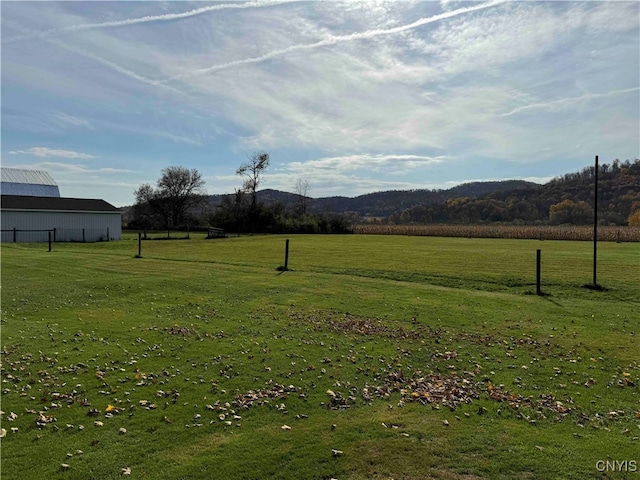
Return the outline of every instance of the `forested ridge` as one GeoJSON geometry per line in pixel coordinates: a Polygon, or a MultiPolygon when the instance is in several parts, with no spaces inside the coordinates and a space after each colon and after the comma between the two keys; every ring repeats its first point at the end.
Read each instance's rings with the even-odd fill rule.
{"type": "MultiPolygon", "coordinates": [[[[395,212],[386,219],[391,223],[491,223],[496,222],[513,223],[588,224],[593,221],[595,167],[588,167],[578,172],[566,174],[543,185],[509,190],[495,191],[489,194],[475,197],[467,196],[449,199],[436,205],[418,205],[395,212]]],[[[616,161],[610,165],[604,164],[599,167],[598,214],[600,223],[608,225],[625,225],[636,211],[640,211],[640,160],[622,162],[616,161]]]]}
{"type": "MultiPolygon", "coordinates": [[[[543,185],[519,180],[466,183],[446,190],[433,190],[425,189],[376,192],[354,197],[337,197],[312,198],[303,195],[270,189],[262,189],[249,195],[241,189],[232,194],[202,196],[200,202],[180,221],[170,222],[176,227],[216,225],[235,231],[284,231],[296,233],[340,232],[348,229],[347,225],[357,223],[407,224],[472,224],[585,225],[593,222],[595,166],[558,177],[543,185]]],[[[598,213],[599,223],[603,225],[640,225],[640,159],[605,163],[599,166],[598,213]]],[[[123,222],[131,228],[167,228],[169,224],[145,213],[155,200],[139,202],[136,206],[123,208],[123,222]]],[[[140,191],[153,190],[149,185],[140,191]]],[[[313,178],[308,181],[313,189],[313,178]]]]}
{"type": "MultiPolygon", "coordinates": [[[[517,180],[466,183],[446,190],[413,190],[377,192],[355,197],[330,197],[311,199],[309,203],[309,211],[315,213],[324,212],[348,214],[355,220],[402,224],[415,223],[487,223],[562,224],[588,224],[593,222],[595,167],[591,166],[576,172],[568,173],[543,185],[517,180]]],[[[601,164],[599,168],[599,222],[608,225],[626,225],[635,211],[640,212],[640,159],[621,161],[617,160],[610,164],[601,164]]],[[[296,204],[297,195],[273,190],[259,191],[259,199],[266,203],[296,204]]]]}

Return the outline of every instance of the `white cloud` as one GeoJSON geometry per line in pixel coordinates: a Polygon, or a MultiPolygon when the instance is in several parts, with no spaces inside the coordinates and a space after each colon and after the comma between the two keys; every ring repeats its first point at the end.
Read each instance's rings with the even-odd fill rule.
{"type": "Polygon", "coordinates": [[[378,171],[384,169],[388,169],[405,172],[421,167],[443,162],[446,157],[433,157],[417,155],[369,154],[356,154],[336,157],[327,157],[316,160],[312,160],[304,162],[292,162],[286,165],[286,169],[296,174],[313,176],[319,171],[329,171],[342,173],[357,170],[363,170],[378,171]]]}
{"type": "MultiPolygon", "coordinates": [[[[451,0],[403,2],[296,2],[272,8],[230,8],[208,16],[202,4],[184,8],[178,4],[98,2],[89,4],[8,2],[2,13],[3,39],[47,33],[43,41],[3,43],[3,144],[24,157],[82,159],[87,138],[113,136],[112,151],[100,147],[102,173],[78,165],[76,179],[102,174],[99,181],[134,163],[117,164],[108,159],[133,157],[149,146],[149,153],[139,168],[156,171],[165,159],[177,158],[214,176],[203,151],[211,151],[216,173],[234,171],[243,152],[260,149],[283,153],[286,160],[313,158],[307,162],[291,162],[268,174],[266,187],[291,189],[296,176],[309,176],[315,192],[362,192],[366,189],[425,188],[422,177],[438,188],[446,179],[495,175],[503,165],[512,172],[543,177],[547,172],[529,169],[533,164],[548,165],[550,159],[593,157],[591,152],[628,159],[637,151],[639,119],[638,2],[513,2],[482,4],[451,0]],[[44,145],[51,134],[71,153],[55,155],[47,148],[16,150],[21,145],[44,145]],[[495,167],[488,172],[477,166],[479,157],[495,167]],[[82,145],[73,135],[82,127],[82,145]]],[[[239,180],[231,175],[222,186],[238,186],[239,180]]]]}
{"type": "MultiPolygon", "coordinates": [[[[313,176],[303,178],[309,182],[309,193],[312,198],[338,195],[342,196],[355,196],[376,191],[433,188],[440,188],[439,184],[414,181],[382,179],[371,176],[359,176],[325,170],[321,172],[316,171],[313,176]]],[[[265,182],[260,187],[285,191],[294,192],[296,179],[301,178],[298,174],[278,173],[272,173],[265,176],[265,182]]],[[[216,176],[214,180],[218,183],[213,187],[228,193],[238,187],[237,177],[229,176],[216,176]]]]}
{"type": "Polygon", "coordinates": [[[517,107],[506,113],[503,113],[502,116],[510,116],[524,111],[533,110],[540,110],[555,111],[570,108],[576,105],[587,101],[609,97],[616,95],[622,95],[640,91],[640,87],[631,88],[611,91],[606,93],[590,93],[576,97],[563,98],[555,100],[525,105],[517,107]]]}
{"type": "Polygon", "coordinates": [[[61,112],[55,113],[55,118],[64,124],[70,125],[78,127],[91,128],[90,122],[84,119],[61,112]]]}
{"type": "Polygon", "coordinates": [[[52,149],[45,147],[33,147],[27,150],[20,150],[10,151],[7,153],[18,155],[30,155],[43,158],[55,157],[73,159],[88,159],[97,158],[96,156],[70,150],[52,149]]]}
{"type": "Polygon", "coordinates": [[[384,29],[380,28],[346,35],[331,35],[317,42],[304,44],[297,44],[281,49],[271,51],[255,57],[246,58],[178,74],[171,77],[164,82],[183,79],[195,76],[213,73],[240,66],[260,63],[295,52],[313,50],[342,43],[376,38],[380,36],[393,35],[414,29],[431,23],[472,12],[500,5],[508,0],[496,0],[486,3],[478,4],[443,13],[429,17],[419,19],[409,24],[384,29]]]}
{"type": "Polygon", "coordinates": [[[127,169],[122,169],[107,167],[105,168],[101,168],[96,171],[99,173],[115,174],[126,173],[140,173],[139,171],[127,169]]]}
{"type": "Polygon", "coordinates": [[[158,15],[149,15],[142,17],[131,18],[113,21],[92,23],[84,23],[27,34],[17,36],[9,38],[1,43],[8,44],[20,41],[61,35],[86,30],[119,27],[134,25],[143,23],[173,21],[192,17],[215,11],[231,9],[239,9],[274,6],[290,2],[288,1],[266,1],[252,1],[241,3],[233,3],[208,6],[195,9],[184,12],[158,15]]]}

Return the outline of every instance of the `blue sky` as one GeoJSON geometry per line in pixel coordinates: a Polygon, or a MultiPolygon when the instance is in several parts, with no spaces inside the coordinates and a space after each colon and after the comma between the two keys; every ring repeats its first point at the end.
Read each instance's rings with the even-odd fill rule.
{"type": "Polygon", "coordinates": [[[241,2],[6,2],[1,2],[2,62],[2,165],[47,170],[56,180],[63,196],[102,198],[118,206],[133,204],[133,191],[142,183],[155,183],[163,167],[179,165],[200,170],[210,193],[229,193],[242,184],[234,170],[254,151],[265,149],[272,157],[263,187],[293,191],[299,177],[310,182],[310,196],[357,195],[379,190],[450,187],[463,182],[517,178],[540,182],[591,165],[596,154],[602,162],[640,158],[640,2],[490,1],[485,3],[446,1],[341,1],[291,2],[274,0],[241,2]]]}

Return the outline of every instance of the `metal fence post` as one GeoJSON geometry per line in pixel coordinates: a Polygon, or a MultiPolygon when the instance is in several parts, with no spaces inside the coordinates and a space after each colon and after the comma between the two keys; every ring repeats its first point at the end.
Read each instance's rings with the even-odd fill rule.
{"type": "Polygon", "coordinates": [[[594,193],[594,206],[593,249],[593,287],[597,289],[597,259],[598,221],[598,174],[599,168],[598,157],[596,154],[595,159],[595,167],[594,174],[595,172],[594,193]]]}
{"type": "Polygon", "coordinates": [[[51,252],[52,248],[52,232],[50,231],[48,231],[48,251],[51,252]]]}
{"type": "Polygon", "coordinates": [[[13,230],[13,242],[16,243],[17,239],[16,231],[16,227],[14,227],[13,230]]]}

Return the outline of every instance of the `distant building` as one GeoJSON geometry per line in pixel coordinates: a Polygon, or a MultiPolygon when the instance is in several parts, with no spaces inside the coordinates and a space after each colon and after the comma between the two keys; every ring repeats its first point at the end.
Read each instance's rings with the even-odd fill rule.
{"type": "Polygon", "coordinates": [[[3,195],[19,195],[49,197],[61,197],[58,186],[52,177],[46,171],[1,167],[0,172],[1,185],[0,190],[3,195]]]}
{"type": "Polygon", "coordinates": [[[58,242],[91,242],[111,240],[119,240],[121,236],[121,212],[114,206],[103,200],[60,197],[58,186],[48,173],[34,170],[22,170],[10,168],[1,168],[2,182],[0,204],[1,242],[47,242],[51,231],[52,240],[58,242]]]}

